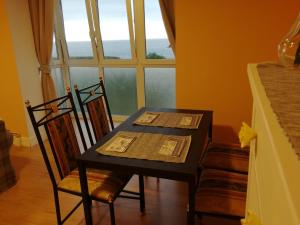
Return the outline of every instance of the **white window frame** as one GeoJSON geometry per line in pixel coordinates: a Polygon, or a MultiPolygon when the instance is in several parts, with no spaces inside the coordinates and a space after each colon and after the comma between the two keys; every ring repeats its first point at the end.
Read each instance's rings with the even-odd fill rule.
{"type": "MultiPolygon", "coordinates": [[[[105,79],[104,72],[104,68],[136,68],[137,107],[138,109],[145,106],[145,68],[175,68],[175,59],[146,59],[145,32],[145,23],[144,0],[124,0],[126,5],[131,51],[132,59],[105,59],[104,57],[99,18],[96,0],[85,0],[92,47],[94,57],[85,59],[75,59],[69,57],[65,35],[61,1],[58,1],[56,17],[55,23],[57,47],[59,54],[59,60],[52,60],[52,67],[61,67],[64,79],[64,86],[70,86],[70,74],[69,67],[98,67],[99,71],[99,75],[105,79]],[[134,2],[133,8],[131,2],[134,2]],[[134,22],[133,19],[133,11],[134,13],[134,22]]],[[[128,116],[123,116],[113,115],[113,118],[117,121],[122,121],[128,116]]]]}

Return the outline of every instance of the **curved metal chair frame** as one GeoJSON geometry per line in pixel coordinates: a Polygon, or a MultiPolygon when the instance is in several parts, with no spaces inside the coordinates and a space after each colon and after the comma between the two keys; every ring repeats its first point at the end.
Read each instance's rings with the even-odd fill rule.
{"type": "Polygon", "coordinates": [[[105,103],[105,110],[107,111],[103,112],[104,114],[108,116],[109,122],[111,129],[114,129],[114,126],[110,109],[108,101],[105,90],[104,84],[102,78],[100,78],[100,82],[96,84],[89,86],[79,90],[77,85],[74,86],[75,91],[82,115],[87,131],[88,135],[91,145],[95,144],[94,143],[91,130],[88,121],[85,108],[88,111],[90,119],[96,142],[98,141],[96,135],[95,136],[96,130],[96,126],[92,120],[91,117],[91,113],[89,110],[88,106],[91,102],[99,100],[105,103]]]}
{"type": "MultiPolygon", "coordinates": [[[[74,118],[75,122],[71,122],[73,130],[75,125],[76,125],[81,141],[84,151],[86,151],[87,147],[82,129],[80,125],[80,122],[73,99],[72,94],[68,88],[68,94],[66,95],[42,104],[37,105],[33,107],[31,106],[29,101],[26,101],[26,105],[29,116],[31,120],[42,155],[47,168],[48,173],[50,177],[53,189],[55,204],[57,220],[57,225],[62,225],[72,214],[80,205],[82,201],[78,202],[74,208],[62,219],[60,209],[60,205],[59,200],[58,191],[60,191],[79,196],[81,196],[81,192],[76,192],[71,190],[67,190],[59,187],[48,155],[51,154],[53,155],[54,161],[58,171],[59,177],[62,181],[65,175],[60,165],[60,162],[55,149],[54,143],[49,130],[48,123],[64,116],[66,116],[72,119],[74,118]],[[43,126],[49,142],[51,152],[47,151],[40,130],[43,126]],[[35,114],[43,112],[44,114],[41,118],[37,119],[38,115],[35,114]]],[[[122,197],[140,200],[140,210],[144,212],[144,189],[140,189],[140,193],[137,193],[123,190],[126,183],[119,188],[114,198],[110,201],[105,201],[96,197],[92,196],[90,199],[109,204],[111,219],[111,224],[114,225],[115,223],[114,210],[114,200],[118,197],[122,197]],[[130,195],[119,195],[123,191],[130,195]],[[141,196],[130,196],[138,194],[141,196]]],[[[77,159],[71,159],[75,162],[77,159]]],[[[77,143],[78,145],[78,139],[76,139],[77,143]]]]}
{"type": "MultiPolygon", "coordinates": [[[[75,92],[78,100],[82,115],[91,145],[94,145],[94,141],[91,130],[89,125],[88,120],[85,109],[87,109],[89,116],[90,121],[93,129],[94,137],[96,142],[100,140],[103,137],[99,136],[97,137],[96,133],[97,127],[95,126],[100,125],[94,122],[92,114],[89,109],[88,104],[94,103],[98,104],[99,102],[94,101],[102,101],[102,103],[105,103],[104,112],[99,112],[104,114],[107,120],[108,115],[109,124],[112,130],[114,129],[114,125],[109,105],[102,77],[99,77],[99,83],[80,89],[79,90],[77,85],[74,85],[75,92]]],[[[144,181],[143,176],[139,175],[139,193],[123,190],[123,192],[128,193],[134,195],[138,194],[140,201],[140,209],[143,213],[145,207],[144,186],[144,181]]],[[[99,122],[105,122],[103,121],[96,121],[99,122]]],[[[119,197],[124,197],[123,195],[119,197]]]]}

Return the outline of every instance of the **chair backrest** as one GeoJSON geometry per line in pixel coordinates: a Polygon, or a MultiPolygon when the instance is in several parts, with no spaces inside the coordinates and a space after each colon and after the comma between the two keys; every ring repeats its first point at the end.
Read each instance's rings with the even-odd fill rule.
{"type": "Polygon", "coordinates": [[[90,122],[94,134],[95,142],[99,141],[103,136],[110,132],[110,127],[114,130],[114,126],[109,105],[106,94],[104,85],[101,77],[99,83],[89,86],[79,90],[77,85],[74,86],[76,94],[82,114],[86,127],[89,138],[91,145],[93,145],[94,141],[89,123],[87,118],[86,111],[87,111],[89,116],[90,122]]]}
{"type": "Polygon", "coordinates": [[[79,132],[80,140],[83,146],[84,151],[87,149],[77,112],[75,106],[70,90],[68,88],[68,94],[64,96],[39,105],[32,107],[28,100],[26,103],[27,108],[35,133],[49,174],[53,185],[56,185],[55,177],[49,159],[49,154],[52,154],[61,179],[68,175],[71,171],[77,167],[76,159],[81,153],[76,133],[76,129],[79,132]],[[42,136],[44,131],[47,136],[51,150],[51,152],[47,151],[42,136]],[[43,116],[38,112],[43,112],[43,116]]]}

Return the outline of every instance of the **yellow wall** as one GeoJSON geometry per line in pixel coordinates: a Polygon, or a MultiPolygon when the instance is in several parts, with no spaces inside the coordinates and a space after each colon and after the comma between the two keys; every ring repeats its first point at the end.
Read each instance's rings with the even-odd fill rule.
{"type": "Polygon", "coordinates": [[[238,143],[237,134],[243,121],[250,123],[252,110],[252,99],[247,78],[246,67],[247,63],[264,61],[277,60],[277,45],[281,39],[287,32],[296,18],[300,8],[299,0],[280,1],[266,0],[243,1],[239,0],[223,1],[188,0],[183,1],[177,0],[176,5],[176,85],[177,108],[210,109],[214,111],[214,142],[231,144],[238,143]]]}
{"type": "Polygon", "coordinates": [[[28,136],[25,115],[23,99],[22,99],[20,87],[18,74],[16,65],[16,61],[13,49],[12,37],[10,31],[8,22],[7,13],[5,7],[4,1],[0,1],[0,41],[1,45],[0,58],[0,118],[4,119],[6,123],[6,127],[12,131],[20,134],[23,136],[28,136]]]}

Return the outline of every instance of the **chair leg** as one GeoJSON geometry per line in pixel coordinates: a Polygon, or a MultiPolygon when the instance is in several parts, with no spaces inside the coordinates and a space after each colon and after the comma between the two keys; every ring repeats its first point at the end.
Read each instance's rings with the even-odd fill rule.
{"type": "Polygon", "coordinates": [[[195,211],[195,216],[196,214],[197,218],[201,220],[203,217],[203,215],[199,212],[195,211]]]}
{"type": "Polygon", "coordinates": [[[145,201],[144,186],[144,179],[142,175],[139,175],[139,185],[140,201],[140,211],[143,212],[145,211],[145,201]]]}
{"type": "Polygon", "coordinates": [[[60,206],[59,201],[58,192],[54,187],[54,193],[55,207],[56,211],[57,223],[58,225],[62,225],[63,224],[61,220],[60,206]]]}
{"type": "Polygon", "coordinates": [[[110,213],[111,221],[111,225],[115,225],[115,220],[114,207],[114,203],[109,203],[110,213]]]}
{"type": "Polygon", "coordinates": [[[197,170],[196,186],[196,188],[199,186],[200,178],[202,172],[202,168],[200,167],[198,167],[197,170]]]}

